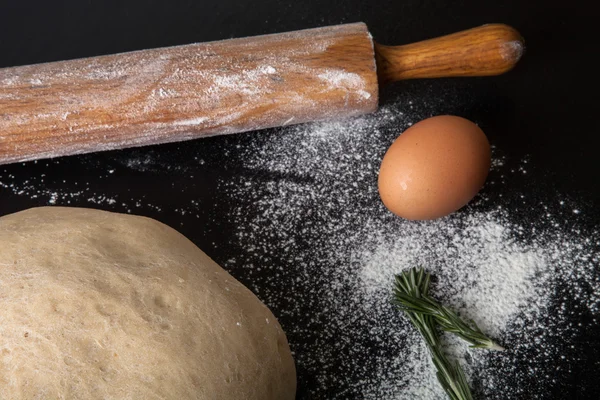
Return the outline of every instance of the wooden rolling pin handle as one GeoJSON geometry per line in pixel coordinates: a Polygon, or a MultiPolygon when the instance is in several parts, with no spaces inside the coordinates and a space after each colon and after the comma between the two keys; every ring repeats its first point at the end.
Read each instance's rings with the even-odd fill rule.
{"type": "Polygon", "coordinates": [[[379,80],[380,84],[406,79],[469,76],[489,76],[502,74],[512,69],[522,56],[525,48],[523,38],[514,28],[503,24],[490,24],[441,37],[401,46],[388,46],[375,43],[375,53],[379,80]]]}

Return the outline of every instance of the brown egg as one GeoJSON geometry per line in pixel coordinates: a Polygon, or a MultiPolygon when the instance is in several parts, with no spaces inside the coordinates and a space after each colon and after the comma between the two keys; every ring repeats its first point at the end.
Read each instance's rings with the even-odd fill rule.
{"type": "Polygon", "coordinates": [[[408,129],[390,146],[383,159],[380,169],[378,182],[380,197],[387,208],[398,216],[412,220],[428,220],[443,217],[459,209],[469,202],[479,191],[487,178],[491,161],[490,145],[483,131],[471,121],[460,117],[443,115],[429,118],[419,122],[408,129]]]}

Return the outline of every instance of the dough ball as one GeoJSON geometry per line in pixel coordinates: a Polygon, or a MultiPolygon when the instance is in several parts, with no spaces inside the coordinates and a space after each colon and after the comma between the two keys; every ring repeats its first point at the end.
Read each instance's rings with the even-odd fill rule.
{"type": "Polygon", "coordinates": [[[277,400],[294,399],[296,385],[295,368],[285,335],[272,313],[246,288],[178,232],[152,219],[81,208],[43,207],[0,217],[0,399],[146,399],[277,400]]]}

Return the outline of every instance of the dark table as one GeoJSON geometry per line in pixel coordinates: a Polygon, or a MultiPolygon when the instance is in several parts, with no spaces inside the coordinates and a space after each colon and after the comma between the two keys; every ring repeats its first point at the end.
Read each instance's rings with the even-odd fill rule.
{"type": "MultiPolygon", "coordinates": [[[[440,104],[435,113],[450,112],[478,121],[496,148],[511,162],[527,157],[530,167],[528,179],[513,179],[514,191],[526,192],[534,181],[536,195],[541,199],[560,193],[584,211],[579,223],[591,230],[599,223],[600,176],[594,127],[598,125],[595,96],[596,68],[592,58],[599,48],[591,2],[558,3],[539,0],[492,2],[465,0],[457,2],[423,0],[377,1],[285,1],[259,0],[246,2],[226,0],[212,2],[183,0],[163,1],[32,1],[0,0],[0,68],[158,47],[279,32],[358,21],[366,22],[376,41],[386,44],[404,44],[494,22],[506,23],[518,29],[526,39],[527,53],[513,72],[498,77],[401,82],[383,89],[381,103],[392,102],[404,93],[435,99],[437,93],[452,93],[453,106],[440,104]]],[[[172,144],[4,166],[0,166],[0,215],[49,204],[88,207],[150,216],[178,229],[240,280],[252,287],[245,268],[227,261],[243,254],[229,240],[233,229],[228,215],[238,204],[234,198],[222,195],[220,183],[247,172],[237,162],[243,148],[259,138],[277,134],[277,128],[257,133],[203,139],[181,144],[172,144]],[[127,168],[127,160],[150,157],[155,161],[147,168],[127,168]],[[90,195],[68,196],[84,187],[90,195]]],[[[585,315],[577,341],[578,362],[565,370],[544,390],[520,398],[553,399],[600,399],[600,325],[596,317],[585,315]]],[[[328,398],[311,392],[311,375],[299,367],[299,398],[328,398]]],[[[337,389],[326,395],[332,398],[344,398],[337,389]]],[[[289,337],[294,348],[303,338],[289,337]]],[[[519,210],[523,216],[535,214],[536,210],[519,210]]],[[[283,328],[294,322],[281,316],[283,328]]],[[[272,309],[277,316],[283,310],[272,309]]]]}

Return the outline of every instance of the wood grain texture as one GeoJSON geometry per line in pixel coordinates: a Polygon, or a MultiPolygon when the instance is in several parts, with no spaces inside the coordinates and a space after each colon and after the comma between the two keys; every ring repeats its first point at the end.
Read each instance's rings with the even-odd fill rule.
{"type": "Polygon", "coordinates": [[[521,57],[525,49],[522,37],[516,30],[509,26],[502,24],[490,24],[441,37],[401,46],[390,46],[375,44],[379,82],[383,83],[407,79],[470,76],[485,76],[498,75],[506,72],[513,68],[521,57]]]}
{"type": "Polygon", "coordinates": [[[148,50],[76,60],[0,69],[0,164],[43,158],[185,140],[204,136],[231,133],[367,113],[377,109],[378,87],[372,39],[363,23],[357,23],[288,33],[148,50]]]}

